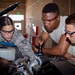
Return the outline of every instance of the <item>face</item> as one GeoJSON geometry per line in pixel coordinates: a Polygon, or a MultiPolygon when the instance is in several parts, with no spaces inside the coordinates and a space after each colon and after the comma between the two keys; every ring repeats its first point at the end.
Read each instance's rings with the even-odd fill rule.
{"type": "Polygon", "coordinates": [[[12,38],[14,32],[14,28],[13,25],[6,25],[8,26],[4,26],[1,31],[1,34],[5,40],[10,41],[12,38]]]}
{"type": "Polygon", "coordinates": [[[48,33],[50,33],[51,32],[59,26],[60,17],[58,16],[54,13],[44,13],[42,14],[42,18],[44,25],[44,26],[48,33]]]}
{"type": "Polygon", "coordinates": [[[70,43],[75,43],[75,26],[67,24],[66,27],[66,37],[72,42],[70,43]]]}

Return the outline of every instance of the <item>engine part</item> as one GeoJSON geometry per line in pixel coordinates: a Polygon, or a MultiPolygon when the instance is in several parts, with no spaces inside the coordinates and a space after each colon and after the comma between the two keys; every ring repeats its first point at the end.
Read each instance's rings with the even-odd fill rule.
{"type": "Polygon", "coordinates": [[[0,48],[0,57],[10,60],[14,61],[15,59],[15,48],[9,47],[2,47],[4,48],[0,48]]]}

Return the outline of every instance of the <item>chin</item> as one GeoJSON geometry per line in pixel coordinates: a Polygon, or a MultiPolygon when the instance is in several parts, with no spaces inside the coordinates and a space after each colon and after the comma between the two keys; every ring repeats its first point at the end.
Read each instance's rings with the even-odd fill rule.
{"type": "Polygon", "coordinates": [[[75,42],[71,42],[72,45],[75,46],[75,42]]]}
{"type": "Polygon", "coordinates": [[[11,41],[11,39],[9,39],[3,38],[7,41],[11,41]]]}
{"type": "Polygon", "coordinates": [[[7,41],[11,41],[11,39],[7,39],[7,41]]]}
{"type": "Polygon", "coordinates": [[[45,27],[46,31],[49,33],[50,33],[54,30],[50,30],[45,27]]]}
{"type": "Polygon", "coordinates": [[[53,30],[49,31],[46,32],[51,33],[53,30]]]}

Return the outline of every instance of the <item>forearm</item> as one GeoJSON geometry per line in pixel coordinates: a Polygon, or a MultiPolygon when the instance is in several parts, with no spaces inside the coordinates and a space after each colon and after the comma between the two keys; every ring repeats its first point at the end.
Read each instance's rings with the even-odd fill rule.
{"type": "Polygon", "coordinates": [[[28,42],[27,45],[23,46],[22,51],[23,56],[28,55],[29,56],[31,61],[36,59],[35,56],[35,55],[30,44],[28,42]]]}
{"type": "Polygon", "coordinates": [[[55,46],[51,48],[44,48],[42,49],[44,54],[46,54],[49,55],[47,54],[52,55],[57,55],[64,56],[65,55],[67,51],[69,46],[69,42],[67,41],[66,40],[66,36],[63,34],[60,38],[58,45],[55,46]]]}
{"type": "MultiPolygon", "coordinates": [[[[67,50],[64,50],[57,46],[50,48],[44,48],[43,46],[42,51],[42,53],[45,55],[53,55],[64,56],[66,54],[67,50]]],[[[34,45],[33,47],[33,51],[36,52],[38,52],[38,47],[37,49],[34,45]]]]}
{"type": "Polygon", "coordinates": [[[18,45],[17,43],[17,46],[23,57],[27,56],[25,55],[29,56],[30,60],[35,60],[35,58],[36,60],[35,55],[29,42],[25,40],[22,40],[25,42],[22,43],[21,41],[18,45]]]}
{"type": "Polygon", "coordinates": [[[43,54],[48,55],[53,55],[64,56],[67,50],[64,50],[57,46],[50,48],[42,48],[42,50],[43,54]]]}

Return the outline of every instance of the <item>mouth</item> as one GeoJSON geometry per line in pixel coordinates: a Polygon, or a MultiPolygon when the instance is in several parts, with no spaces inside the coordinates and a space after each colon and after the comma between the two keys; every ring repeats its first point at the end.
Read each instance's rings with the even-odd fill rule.
{"type": "Polygon", "coordinates": [[[10,39],[12,38],[7,38],[8,41],[12,40],[10,39]]]}
{"type": "Polygon", "coordinates": [[[45,27],[46,31],[49,33],[50,33],[54,30],[51,28],[50,28],[45,27]]]}

